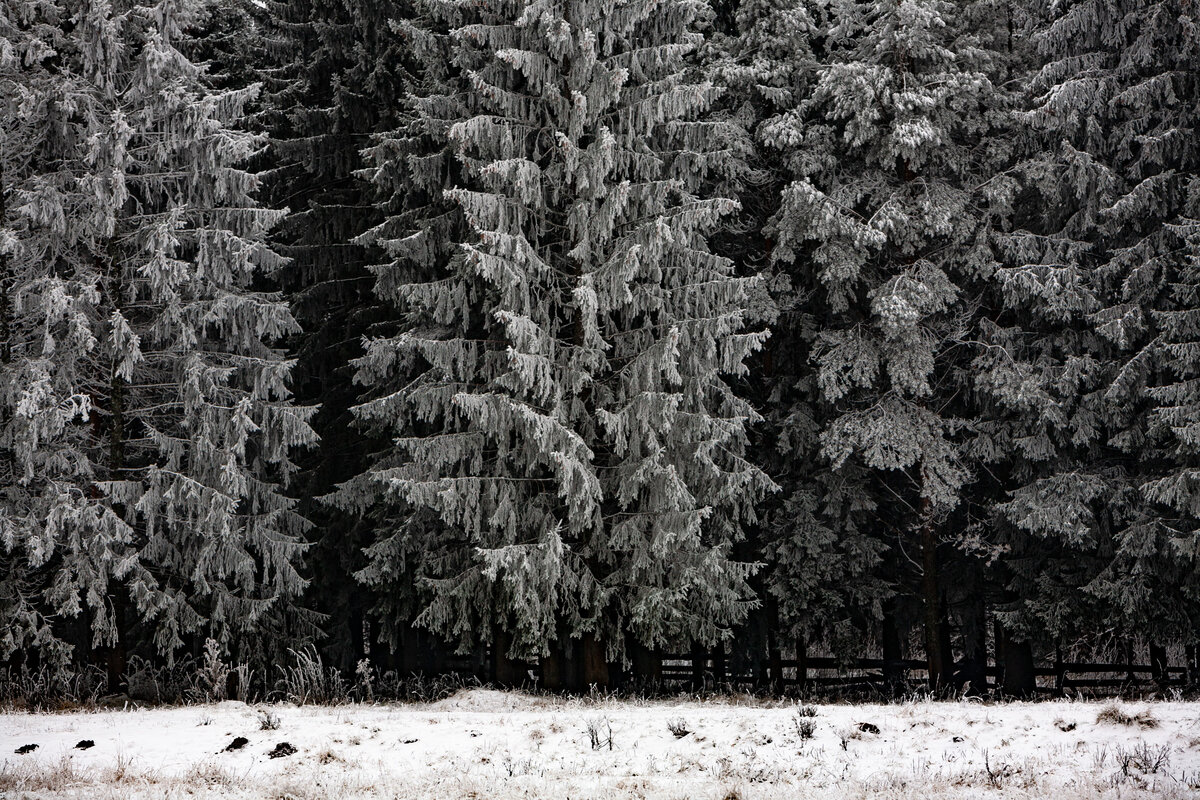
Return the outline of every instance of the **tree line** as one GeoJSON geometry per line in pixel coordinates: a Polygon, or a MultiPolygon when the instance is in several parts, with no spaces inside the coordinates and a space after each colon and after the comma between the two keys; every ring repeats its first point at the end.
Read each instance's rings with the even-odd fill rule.
{"type": "Polygon", "coordinates": [[[489,658],[492,679],[517,683],[532,665],[551,689],[654,678],[664,653],[778,664],[780,653],[924,658],[933,687],[984,687],[990,652],[1027,692],[1035,657],[1136,646],[1180,648],[1194,663],[1200,622],[1200,36],[1190,0],[11,0],[0,9],[0,650],[8,668],[103,662],[117,687],[132,654],[168,662],[215,642],[236,660],[268,664],[311,642],[347,673],[364,660],[402,671],[439,671],[455,653],[489,658]]]}

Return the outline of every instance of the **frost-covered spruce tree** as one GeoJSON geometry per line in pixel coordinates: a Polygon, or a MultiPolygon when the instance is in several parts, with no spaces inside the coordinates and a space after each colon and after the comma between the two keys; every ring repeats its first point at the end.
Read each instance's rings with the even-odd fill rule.
{"type": "Polygon", "coordinates": [[[358,377],[370,387],[418,366],[414,379],[358,409],[362,419],[393,426],[399,462],[371,472],[372,480],[405,511],[408,535],[421,538],[418,574],[430,591],[419,622],[468,646],[500,633],[513,657],[541,657],[551,685],[569,639],[582,637],[585,681],[604,681],[603,661],[623,656],[628,638],[648,647],[718,642],[754,603],[745,585],[752,566],[732,560],[730,550],[771,482],[743,458],[745,427],[757,414],[729,388],[765,335],[741,332],[749,280],[732,276],[730,263],[709,253],[704,240],[735,204],[721,196],[697,196],[694,187],[715,182],[742,132],[727,124],[703,120],[716,90],[689,78],[684,58],[698,43],[688,29],[699,4],[678,0],[573,2],[492,0],[471,6],[437,2],[446,13],[463,15],[454,31],[455,57],[480,107],[448,127],[463,178],[443,194],[460,206],[471,229],[454,256],[425,267],[432,274],[380,286],[404,314],[403,333],[370,341],[358,377]]]}
{"type": "Polygon", "coordinates": [[[970,470],[963,451],[965,368],[974,321],[973,287],[994,268],[988,233],[1007,197],[1003,185],[990,180],[998,154],[989,139],[1007,99],[991,80],[991,56],[968,27],[973,4],[923,0],[834,4],[828,54],[810,99],[763,128],[763,135],[777,146],[788,146],[796,179],[787,187],[776,222],[775,259],[785,263],[802,258],[812,264],[807,290],[816,293],[813,351],[820,402],[829,406],[819,432],[822,453],[851,479],[866,469],[873,485],[870,498],[852,501],[876,505],[873,529],[892,546],[912,540],[931,683],[948,678],[949,657],[939,636],[943,588],[938,583],[940,526],[959,505],[970,470]]]}
{"type": "Polygon", "coordinates": [[[783,487],[764,515],[760,549],[768,563],[765,578],[773,604],[769,624],[800,640],[823,640],[840,652],[860,653],[863,624],[880,614],[880,604],[888,592],[873,571],[883,545],[870,531],[874,501],[865,483],[870,473],[850,466],[834,471],[821,455],[820,434],[830,407],[822,401],[810,356],[825,316],[825,301],[811,289],[820,283],[813,262],[806,256],[771,258],[777,240],[770,221],[779,214],[782,191],[796,176],[805,174],[804,161],[807,149],[795,132],[809,121],[805,110],[816,86],[829,23],[823,5],[805,0],[743,0],[732,14],[732,30],[710,42],[715,77],[727,90],[723,102],[754,135],[757,145],[741,198],[751,217],[746,223],[749,229],[734,236],[748,264],[768,264],[772,337],[765,345],[755,382],[766,421],[757,459],[783,487]]]}
{"type": "Polygon", "coordinates": [[[1200,288],[1197,259],[1200,236],[1200,106],[1200,12],[1187,1],[1143,2],[1072,4],[1047,30],[1041,44],[1052,59],[1039,77],[1049,83],[1043,104],[1034,114],[1040,124],[1049,122],[1041,112],[1059,111],[1056,93],[1087,89],[1093,97],[1081,108],[1070,103],[1072,119],[1051,126],[1061,138],[1102,166],[1089,233],[1102,260],[1095,273],[1103,293],[1103,308],[1092,317],[1099,333],[1121,353],[1104,398],[1113,410],[1110,445],[1127,454],[1136,491],[1122,491],[1114,497],[1114,557],[1086,590],[1115,610],[1125,629],[1154,637],[1195,639],[1200,619],[1200,550],[1196,543],[1200,528],[1199,439],[1196,426],[1200,400],[1197,348],[1200,344],[1200,288]],[[1094,62],[1086,71],[1075,65],[1076,59],[1094,62]]]}
{"type": "Polygon", "coordinates": [[[1059,323],[1035,337],[1023,332],[1025,405],[1051,398],[1050,413],[1038,415],[1043,434],[1020,439],[1026,460],[1036,462],[1003,510],[1017,530],[1015,545],[1031,559],[1013,578],[1022,601],[1011,622],[1060,637],[1095,630],[1100,621],[1127,633],[1173,636],[1196,630],[1194,448],[1190,427],[1195,409],[1196,278],[1192,258],[1198,211],[1196,117],[1196,12],[1185,2],[1071,2],[1055,7],[1037,37],[1044,64],[1033,81],[1034,100],[1024,119],[1039,136],[1040,152],[1024,166],[1043,213],[1015,238],[1004,286],[1014,308],[1039,309],[1059,323]]]}
{"type": "MultiPolygon", "coordinates": [[[[263,195],[268,204],[292,210],[271,236],[276,249],[292,261],[280,282],[304,331],[290,342],[297,362],[293,375],[298,400],[321,405],[311,424],[321,436],[322,446],[298,457],[303,514],[314,522],[308,555],[313,581],[307,595],[333,619],[322,647],[326,659],[348,671],[365,655],[363,627],[368,607],[379,597],[390,599],[390,593],[376,594],[355,581],[352,575],[366,564],[362,552],[378,522],[343,513],[315,500],[366,468],[378,446],[367,432],[353,426],[350,408],[361,399],[349,362],[362,355],[361,341],[373,324],[386,324],[368,267],[384,256],[355,239],[380,221],[374,187],[357,173],[366,163],[360,152],[372,142],[371,137],[395,129],[410,84],[408,44],[392,27],[411,17],[410,2],[288,0],[267,3],[267,62],[258,66],[264,82],[263,114],[272,135],[263,195]]],[[[382,618],[386,624],[397,617],[389,613],[382,618]]]]}
{"type": "MultiPolygon", "coordinates": [[[[446,189],[462,183],[462,169],[449,136],[452,125],[470,114],[477,101],[463,76],[463,66],[455,63],[455,44],[449,32],[463,20],[453,7],[424,4],[413,14],[390,21],[407,59],[417,64],[409,91],[397,109],[398,126],[375,136],[373,144],[362,152],[368,166],[360,173],[377,191],[382,220],[355,239],[356,244],[384,257],[369,268],[374,275],[374,295],[402,314],[383,315],[371,331],[375,338],[391,337],[411,325],[405,286],[440,278],[468,231],[461,207],[444,194],[446,189]]],[[[422,593],[411,566],[424,561],[427,540],[421,515],[399,514],[388,503],[380,503],[380,485],[373,474],[403,462],[405,455],[391,446],[398,414],[375,402],[370,414],[359,413],[358,429],[387,444],[380,453],[364,453],[365,458],[375,457],[371,470],[360,473],[328,495],[326,502],[370,532],[367,562],[355,577],[373,594],[372,613],[388,646],[394,651],[406,651],[412,621],[421,611],[422,593]]],[[[400,358],[373,376],[361,401],[385,401],[413,380],[425,367],[417,358],[400,358]]]]}
{"type": "Polygon", "coordinates": [[[124,526],[123,587],[108,598],[119,616],[128,605],[124,629],[138,622],[160,652],[171,654],[192,636],[210,636],[226,644],[241,638],[249,653],[259,642],[246,637],[305,586],[298,572],[303,524],[283,490],[292,472],[290,450],[313,442],[308,409],[293,406],[286,383],[291,365],[272,344],[297,329],[285,301],[258,288],[259,277],[283,264],[263,241],[282,213],[258,208],[250,197],[259,180],[239,166],[264,146],[263,137],[236,128],[254,88],[211,91],[180,49],[202,6],[197,3],[166,0],[151,4],[88,2],[77,15],[78,71],[90,94],[83,148],[87,172],[79,178],[85,195],[86,238],[99,302],[92,325],[96,340],[86,392],[91,399],[93,489],[124,526]]]}
{"type": "Polygon", "coordinates": [[[76,245],[87,229],[78,216],[85,203],[77,181],[84,166],[77,144],[81,139],[79,109],[89,106],[89,94],[66,69],[74,49],[64,30],[69,10],[52,3],[14,3],[0,8],[0,165],[0,659],[15,654],[56,662],[69,656],[70,646],[56,620],[86,611],[95,617],[98,635],[112,628],[105,601],[110,580],[123,571],[117,560],[126,552],[125,526],[101,505],[91,489],[94,473],[88,454],[92,400],[87,391],[90,359],[98,344],[93,327],[100,298],[88,258],[76,245]]]}

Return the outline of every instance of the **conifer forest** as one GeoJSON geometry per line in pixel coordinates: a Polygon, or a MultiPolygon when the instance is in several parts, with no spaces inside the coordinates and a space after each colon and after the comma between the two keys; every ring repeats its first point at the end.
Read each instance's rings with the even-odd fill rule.
{"type": "Polygon", "coordinates": [[[1066,661],[1151,665],[1160,683],[1200,683],[1200,12],[1195,0],[0,0],[0,674],[92,670],[123,692],[132,669],[222,659],[266,680],[297,656],[344,674],[470,674],[485,682],[577,691],[651,685],[684,663],[778,689],[807,664],[869,664],[883,686],[1029,695],[1044,665],[1066,661]]]}

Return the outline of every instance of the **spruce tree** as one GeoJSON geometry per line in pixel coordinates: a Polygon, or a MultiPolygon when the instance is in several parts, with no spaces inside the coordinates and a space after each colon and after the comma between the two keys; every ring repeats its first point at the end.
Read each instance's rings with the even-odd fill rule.
{"type": "Polygon", "coordinates": [[[1004,334],[1023,343],[1001,394],[1020,415],[1019,460],[1031,465],[1018,472],[1012,500],[1000,509],[1013,526],[1010,544],[1025,560],[1014,561],[1012,623],[1059,638],[1111,626],[1126,635],[1172,635],[1196,630],[1195,515],[1189,485],[1194,454],[1188,430],[1193,394],[1191,356],[1196,327],[1192,252],[1197,218],[1195,108],[1183,98],[1196,97],[1195,11],[1182,2],[1073,2],[1054,7],[1037,34],[1042,63],[1032,82],[1033,99],[1024,119],[1036,135],[1024,171],[1038,206],[1010,245],[1010,268],[1001,273],[1008,306],[1033,322],[1004,334]]]}
{"type": "Polygon", "coordinates": [[[87,145],[93,254],[104,310],[96,356],[95,413],[106,447],[92,457],[100,467],[97,486],[131,530],[140,572],[128,582],[129,597],[160,652],[169,653],[184,644],[184,634],[204,634],[222,642],[243,639],[274,610],[305,587],[298,572],[304,523],[282,489],[292,475],[291,450],[315,442],[307,422],[312,410],[293,405],[286,383],[291,365],[273,345],[298,328],[280,295],[261,289],[256,279],[284,265],[265,243],[265,235],[283,214],[257,207],[251,197],[259,180],[239,167],[264,146],[264,137],[236,128],[255,87],[213,91],[180,49],[203,6],[168,2],[125,8],[97,4],[79,24],[82,70],[95,96],[87,145]]]}
{"type": "MultiPolygon", "coordinates": [[[[717,95],[712,84],[691,79],[684,59],[699,43],[689,29],[699,5],[681,0],[572,2],[491,0],[468,7],[444,1],[430,5],[453,22],[454,60],[477,106],[453,120],[438,117],[443,104],[415,103],[427,131],[446,130],[462,178],[442,194],[461,208],[470,231],[449,259],[432,247],[429,260],[379,287],[404,316],[400,334],[370,340],[358,376],[368,386],[389,386],[415,367],[416,377],[359,408],[361,419],[393,429],[397,454],[369,474],[381,493],[402,509],[404,536],[417,540],[423,556],[413,570],[430,592],[419,622],[467,647],[499,638],[513,657],[543,657],[548,683],[569,638],[582,637],[587,680],[604,680],[603,660],[624,656],[628,639],[650,648],[720,641],[753,603],[745,582],[753,566],[733,560],[729,553],[771,482],[744,459],[745,427],[758,416],[729,386],[765,335],[742,332],[749,280],[733,276],[729,261],[710,254],[704,239],[736,205],[719,194],[696,195],[697,186],[719,186],[729,153],[744,148],[740,128],[702,117],[717,95]]],[[[434,185],[450,170],[433,162],[434,185]]]]}
{"type": "MultiPolygon", "coordinates": [[[[942,526],[959,507],[971,464],[964,448],[971,411],[961,400],[968,384],[967,366],[976,320],[974,296],[994,266],[989,233],[1008,201],[1004,183],[991,180],[1003,154],[989,141],[1008,99],[992,82],[993,58],[968,26],[974,4],[924,0],[838,4],[833,5],[828,54],[810,98],[764,132],[775,144],[790,148],[796,179],[786,188],[777,218],[774,258],[785,263],[803,259],[813,265],[804,289],[816,295],[812,350],[820,402],[829,408],[819,428],[821,451],[847,480],[869,480],[869,500],[851,493],[847,502],[873,511],[873,526],[889,545],[914,552],[931,684],[948,679],[949,659],[941,634],[943,587],[939,585],[942,526]]],[[[903,569],[890,577],[905,581],[903,569]]]]}
{"type": "Polygon", "coordinates": [[[811,357],[825,315],[822,297],[811,289],[820,282],[808,257],[774,256],[783,189],[802,172],[806,148],[794,133],[809,121],[806,108],[814,92],[827,45],[828,19],[822,5],[801,0],[744,0],[731,15],[732,29],[712,42],[713,72],[728,91],[722,101],[754,135],[757,144],[740,197],[750,216],[735,241],[746,265],[769,265],[771,337],[760,356],[755,391],[766,420],[755,458],[783,487],[765,515],[759,551],[769,564],[764,577],[773,611],[767,623],[800,642],[820,639],[839,653],[859,655],[864,625],[878,616],[887,591],[874,571],[884,545],[870,533],[873,504],[865,471],[850,467],[835,471],[821,455],[820,432],[828,420],[829,405],[822,402],[811,357]]]}
{"type": "MultiPolygon", "coordinates": [[[[376,190],[381,221],[355,238],[355,243],[383,257],[370,266],[377,302],[385,302],[402,314],[382,314],[370,330],[372,338],[391,338],[408,325],[405,286],[437,278],[467,232],[461,208],[445,195],[445,190],[459,184],[462,174],[448,132],[475,102],[458,66],[454,64],[455,47],[449,31],[460,15],[436,6],[423,5],[410,15],[390,21],[407,63],[413,63],[410,90],[398,107],[397,128],[377,135],[362,154],[367,165],[360,173],[376,190]]],[[[395,413],[367,413],[357,410],[357,429],[364,438],[384,443],[368,456],[370,466],[324,498],[329,505],[361,521],[361,528],[369,528],[367,558],[355,576],[373,595],[372,613],[379,622],[383,639],[392,650],[404,650],[413,633],[409,626],[420,611],[423,596],[413,567],[424,559],[422,526],[380,500],[380,487],[372,473],[399,464],[398,453],[391,445],[396,424],[395,413]]],[[[422,367],[410,358],[397,362],[368,380],[360,400],[376,407],[419,375],[422,367]]]]}
{"type": "Polygon", "coordinates": [[[1200,298],[1196,261],[1200,239],[1200,145],[1197,141],[1200,89],[1200,16],[1191,3],[1169,0],[1072,7],[1046,32],[1045,46],[1100,62],[1084,75],[1061,63],[1058,85],[1099,84],[1095,99],[1109,102],[1094,118],[1088,109],[1080,116],[1104,125],[1106,142],[1083,140],[1069,123],[1057,131],[1105,165],[1115,180],[1099,194],[1096,236],[1106,259],[1096,272],[1106,295],[1104,306],[1093,318],[1100,334],[1123,353],[1104,398],[1118,411],[1110,444],[1130,456],[1134,487],[1117,500],[1131,507],[1115,519],[1115,557],[1088,590],[1117,610],[1126,627],[1152,637],[1195,639],[1200,621],[1197,534],[1200,530],[1197,468],[1197,343],[1200,338],[1200,298]]]}
{"type": "Polygon", "coordinates": [[[273,136],[264,190],[268,204],[291,211],[271,236],[276,249],[291,260],[280,282],[304,331],[289,342],[297,362],[294,374],[298,401],[321,405],[313,421],[322,445],[299,458],[304,515],[314,522],[308,556],[314,581],[308,596],[331,618],[322,652],[339,667],[348,671],[365,655],[373,635],[363,635],[368,607],[390,596],[366,591],[352,576],[366,564],[361,549],[370,542],[372,521],[338,510],[316,500],[365,469],[379,446],[368,430],[354,426],[350,408],[361,400],[350,361],[362,355],[362,338],[376,325],[388,323],[372,290],[375,280],[368,267],[384,258],[374,246],[357,238],[380,222],[375,187],[358,172],[368,165],[361,152],[377,136],[395,129],[411,79],[405,38],[391,28],[412,16],[409,2],[289,0],[270,3],[264,62],[255,66],[265,85],[263,116],[273,136]]]}
{"type": "Polygon", "coordinates": [[[298,572],[303,524],[283,490],[293,471],[290,451],[313,442],[308,410],[292,405],[286,383],[290,366],[273,344],[297,328],[280,295],[260,289],[261,277],[284,263],[263,242],[280,213],[257,208],[251,198],[258,179],[238,166],[262,149],[263,137],[236,128],[254,88],[213,91],[182,51],[203,6],[166,2],[147,6],[96,2],[68,14],[44,3],[26,17],[46,24],[26,29],[19,61],[7,50],[3,67],[30,123],[10,129],[15,147],[5,147],[5,168],[18,174],[4,195],[20,204],[5,219],[5,306],[4,445],[6,456],[5,550],[24,560],[13,580],[38,569],[42,611],[18,610],[27,628],[36,628],[34,615],[68,617],[87,611],[92,646],[109,648],[110,683],[119,681],[135,630],[165,656],[208,635],[227,645],[241,640],[249,657],[261,642],[249,636],[273,615],[272,624],[290,624],[283,606],[305,586],[298,572]]]}
{"type": "Polygon", "coordinates": [[[68,10],[51,3],[16,3],[0,8],[0,171],[0,631],[0,655],[59,661],[69,657],[71,644],[58,620],[86,611],[96,616],[98,635],[107,628],[107,584],[123,570],[118,561],[128,534],[98,501],[92,487],[94,471],[88,457],[89,431],[86,424],[94,403],[86,390],[90,359],[98,344],[93,325],[101,303],[95,279],[77,243],[87,232],[78,217],[85,202],[77,182],[85,166],[78,145],[82,138],[80,111],[89,105],[90,95],[68,68],[74,53],[68,10]]]}

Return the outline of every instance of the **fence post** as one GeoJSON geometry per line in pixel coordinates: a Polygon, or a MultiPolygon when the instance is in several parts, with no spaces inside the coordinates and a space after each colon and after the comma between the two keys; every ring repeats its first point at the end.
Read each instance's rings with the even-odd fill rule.
{"type": "Polygon", "coordinates": [[[885,688],[885,692],[890,696],[896,696],[902,689],[904,681],[904,671],[899,634],[894,613],[889,603],[889,607],[885,607],[882,628],[883,669],[885,688]]]}
{"type": "Polygon", "coordinates": [[[1061,643],[1056,640],[1054,662],[1055,684],[1056,695],[1061,697],[1064,693],[1065,681],[1065,668],[1062,655],[1061,643]]]}
{"type": "Polygon", "coordinates": [[[807,688],[808,670],[807,645],[805,636],[802,634],[797,636],[796,641],[796,656],[797,684],[801,693],[807,688]]]}
{"type": "Polygon", "coordinates": [[[1030,697],[1036,693],[1036,681],[1032,648],[1032,644],[1027,640],[1015,641],[1007,631],[1003,631],[1004,641],[1003,652],[1004,656],[1002,690],[1005,695],[1024,698],[1030,697]]]}
{"type": "Polygon", "coordinates": [[[692,645],[691,653],[692,669],[692,687],[693,691],[703,691],[705,682],[704,679],[707,663],[707,652],[700,643],[697,642],[692,645]]]}
{"type": "Polygon", "coordinates": [[[727,669],[725,647],[724,643],[719,643],[712,649],[712,668],[714,679],[714,688],[718,688],[727,684],[729,680],[727,669]]]}
{"type": "Polygon", "coordinates": [[[1151,674],[1152,680],[1161,688],[1165,689],[1169,683],[1168,660],[1167,652],[1166,648],[1161,645],[1151,643],[1149,647],[1151,674]]]}

